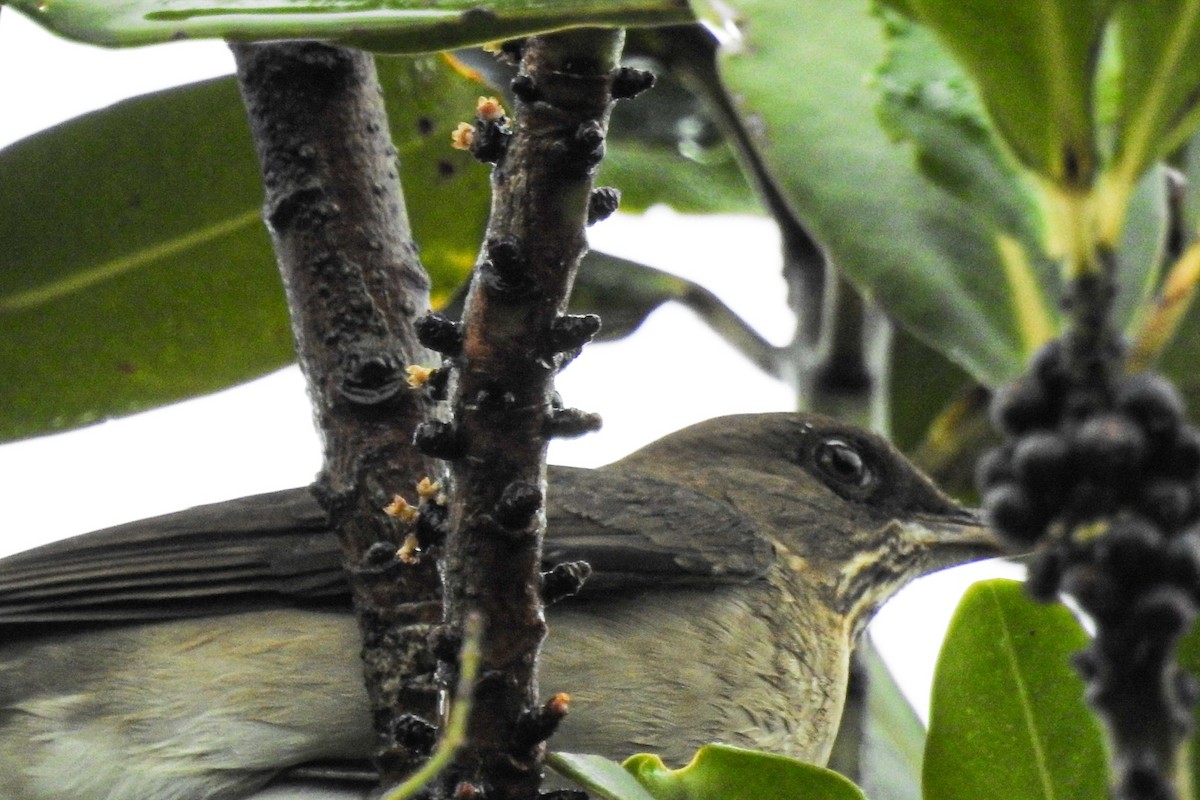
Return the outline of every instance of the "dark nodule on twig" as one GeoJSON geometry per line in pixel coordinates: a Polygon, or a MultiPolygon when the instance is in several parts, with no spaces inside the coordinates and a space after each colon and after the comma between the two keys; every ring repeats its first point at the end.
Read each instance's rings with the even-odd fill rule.
{"type": "Polygon", "coordinates": [[[582,561],[559,563],[549,571],[542,574],[542,587],[543,603],[547,606],[578,593],[592,573],[592,569],[588,562],[582,561]]]}

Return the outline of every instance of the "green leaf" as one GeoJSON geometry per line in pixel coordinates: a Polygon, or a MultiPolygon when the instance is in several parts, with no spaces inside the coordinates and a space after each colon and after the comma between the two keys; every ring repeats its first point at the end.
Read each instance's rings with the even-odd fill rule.
{"type": "Polygon", "coordinates": [[[960,199],[996,231],[1004,273],[1013,293],[1013,309],[1022,346],[1028,353],[1055,334],[1059,321],[1052,298],[1057,290],[1057,273],[1046,261],[1028,256],[1042,250],[1041,212],[1030,185],[995,136],[971,82],[927,29],[899,16],[882,11],[888,52],[876,75],[881,95],[879,110],[882,123],[898,140],[912,142],[918,172],[942,189],[960,199]]]}
{"type": "Polygon", "coordinates": [[[1122,228],[1126,203],[1135,183],[1155,163],[1176,151],[1200,125],[1200,67],[1193,55],[1200,43],[1200,0],[1138,0],[1120,3],[1116,12],[1116,35],[1120,66],[1116,107],[1114,153],[1101,185],[1101,237],[1111,241],[1122,228]]]}
{"type": "Polygon", "coordinates": [[[7,344],[0,352],[0,372],[7,377],[0,387],[0,439],[24,436],[69,427],[227,386],[286,364],[292,359],[290,329],[274,259],[260,216],[262,192],[236,85],[230,79],[189,86],[186,105],[167,92],[143,97],[73,121],[0,151],[0,335],[7,344]]]}
{"type": "Polygon", "coordinates": [[[611,139],[597,179],[599,184],[614,186],[621,190],[621,211],[636,214],[660,202],[684,213],[736,213],[759,212],[761,208],[741,172],[727,145],[719,143],[708,152],[705,162],[684,155],[679,149],[643,143],[630,139],[611,139]]]}
{"type": "Polygon", "coordinates": [[[1024,175],[996,137],[972,83],[927,28],[884,10],[881,14],[885,29],[887,45],[886,57],[875,75],[881,95],[879,110],[885,128],[899,140],[913,142],[919,170],[935,184],[967,202],[994,225],[1032,249],[1042,240],[1041,217],[1037,199],[1024,175]]]}
{"type": "MultiPolygon", "coordinates": [[[[228,77],[137,98],[72,121],[0,151],[0,336],[7,345],[0,349],[0,438],[22,437],[73,426],[215,390],[258,376],[293,360],[290,327],[270,242],[259,217],[263,190],[236,82],[228,77]]],[[[379,60],[381,84],[391,99],[391,119],[414,232],[439,294],[448,293],[471,268],[487,215],[487,169],[447,145],[455,120],[471,116],[480,85],[456,73],[435,57],[379,60]]]]}
{"type": "Polygon", "coordinates": [[[582,786],[589,791],[609,800],[656,800],[625,768],[618,763],[598,755],[552,752],[547,757],[547,765],[558,773],[582,786]]]}
{"type": "Polygon", "coordinates": [[[1021,163],[1050,182],[1065,189],[1089,188],[1097,168],[1093,102],[1095,68],[1106,21],[1116,0],[1047,0],[1013,3],[1006,0],[905,0],[901,10],[931,29],[973,78],[997,130],[1021,163]]]}
{"type": "MultiPolygon", "coordinates": [[[[1179,646],[1177,656],[1180,666],[1198,680],[1200,680],[1200,624],[1194,624],[1191,631],[1182,639],[1179,646]]],[[[1193,740],[1189,743],[1188,750],[1189,770],[1191,774],[1191,797],[1197,797],[1197,790],[1200,790],[1200,749],[1193,740]]],[[[1193,730],[1200,730],[1197,726],[1200,721],[1200,706],[1194,706],[1192,711],[1193,719],[1193,730]]]]}
{"type": "Polygon", "coordinates": [[[1176,150],[1200,126],[1200,62],[1193,55],[1200,46],[1200,0],[1137,0],[1120,3],[1116,14],[1118,38],[1121,56],[1120,100],[1118,106],[1113,170],[1132,183],[1154,163],[1176,150]]]}
{"type": "Polygon", "coordinates": [[[1071,614],[1061,605],[1038,605],[1026,597],[1020,582],[993,580],[974,585],[965,595],[953,619],[936,668],[923,781],[926,800],[975,800],[989,796],[1027,800],[1090,800],[1107,796],[1105,757],[1101,734],[1083,699],[1083,684],[1069,664],[1069,657],[1087,644],[1087,637],[1071,614]]]}
{"type": "MultiPolygon", "coordinates": [[[[919,27],[885,13],[883,31],[864,3],[857,7],[806,0],[741,0],[737,5],[747,21],[743,46],[723,53],[721,77],[759,134],[755,149],[790,203],[839,268],[911,333],[953,360],[986,386],[996,386],[1016,374],[1034,349],[1060,329],[1058,298],[1061,279],[1043,244],[1044,212],[997,139],[960,67],[919,27]],[[905,137],[899,143],[879,129],[878,111],[891,134],[905,137]],[[884,62],[871,83],[863,81],[870,68],[884,62]]],[[[1119,247],[1121,292],[1116,316],[1126,325],[1156,277],[1167,222],[1160,175],[1150,173],[1138,185],[1119,247]]]]}
{"type": "MultiPolygon", "coordinates": [[[[1022,343],[1029,351],[1057,333],[1061,320],[1058,312],[1059,276],[1047,260],[1027,256],[1043,249],[1044,234],[1041,211],[1032,186],[998,142],[970,81],[925,27],[884,12],[889,54],[876,75],[882,94],[880,113],[886,127],[900,139],[913,142],[919,171],[934,183],[962,200],[1005,236],[1007,257],[1003,259],[1009,284],[1014,290],[1014,304],[1022,343]]],[[[1134,317],[1157,280],[1168,223],[1163,172],[1153,171],[1136,180],[1132,202],[1122,207],[1126,217],[1118,251],[1122,289],[1117,300],[1116,317],[1125,323],[1134,317]]]]}
{"type": "Polygon", "coordinates": [[[1040,256],[993,225],[966,201],[933,184],[918,170],[911,145],[894,143],[880,128],[876,114],[877,96],[864,79],[883,58],[882,30],[865,4],[828,3],[817,0],[741,0],[737,6],[747,20],[745,46],[721,59],[722,78],[763,134],[758,143],[762,158],[795,209],[840,269],[898,320],[989,385],[999,384],[1020,370],[1030,347],[1019,335],[1021,284],[1007,280],[1016,254],[1017,272],[1043,269],[1040,256]]]}
{"type": "Polygon", "coordinates": [[[10,4],[53,32],[78,41],[110,46],[133,46],[196,38],[256,39],[313,38],[340,40],[370,49],[394,53],[426,53],[579,26],[619,26],[686,22],[692,19],[686,0],[496,0],[488,4],[475,0],[390,0],[386,3],[357,0],[107,0],[8,0],[10,4]]]}
{"type": "Polygon", "coordinates": [[[1114,316],[1127,328],[1140,316],[1153,294],[1161,278],[1167,237],[1170,223],[1165,169],[1161,166],[1155,166],[1140,178],[1128,203],[1118,251],[1118,293],[1114,305],[1114,316]]]}
{"type": "Polygon", "coordinates": [[[938,350],[926,344],[898,325],[893,335],[888,391],[890,415],[889,436],[902,451],[909,453],[925,439],[930,426],[947,405],[952,402],[971,381],[967,374],[938,350]]]}
{"type": "Polygon", "coordinates": [[[625,761],[624,765],[656,800],[760,800],[765,797],[793,797],[808,800],[865,800],[865,795],[851,782],[842,776],[824,768],[781,756],[722,745],[711,744],[700,748],[687,766],[674,770],[667,768],[658,756],[647,754],[634,755],[625,761]]]}

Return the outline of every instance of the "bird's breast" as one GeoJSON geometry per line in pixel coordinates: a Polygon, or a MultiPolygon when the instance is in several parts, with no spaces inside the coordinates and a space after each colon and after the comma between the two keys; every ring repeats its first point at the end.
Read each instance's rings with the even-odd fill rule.
{"type": "Polygon", "coordinates": [[[657,592],[562,610],[563,624],[553,618],[542,664],[542,693],[565,691],[572,696],[571,712],[551,744],[555,749],[577,752],[599,752],[620,759],[637,752],[659,752],[669,763],[684,764],[700,744],[715,741],[762,749],[824,764],[839,722],[848,665],[849,643],[843,637],[814,635],[817,630],[835,631],[802,602],[766,580],[751,584],[657,592]]]}

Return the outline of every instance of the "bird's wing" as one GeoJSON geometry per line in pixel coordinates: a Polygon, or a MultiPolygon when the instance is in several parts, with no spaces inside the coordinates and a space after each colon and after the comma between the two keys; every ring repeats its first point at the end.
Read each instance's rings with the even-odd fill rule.
{"type": "MultiPolygon", "coordinates": [[[[347,603],[348,596],[335,537],[329,532],[325,513],[307,489],[293,489],[210,505],[70,538],[0,560],[0,626],[102,621],[163,619],[242,611],[257,605],[347,603]]],[[[552,471],[545,558],[548,565],[566,561],[587,560],[595,570],[586,592],[619,591],[633,586],[749,580],[764,573],[774,552],[752,523],[729,506],[691,489],[651,479],[639,480],[615,472],[554,467],[552,471]]]]}
{"type": "Polygon", "coordinates": [[[253,602],[290,598],[313,601],[339,600],[347,594],[336,539],[329,533],[325,513],[308,490],[301,488],[253,496],[191,509],[62,540],[0,560],[0,624],[22,624],[57,621],[72,622],[161,619],[245,610],[253,602]]]}
{"type": "Polygon", "coordinates": [[[762,576],[774,560],[774,548],[755,523],[729,504],[682,485],[642,476],[618,466],[587,470],[557,467],[551,470],[544,559],[548,564],[584,559],[594,568],[584,592],[624,588],[638,584],[739,582],[762,576]]]}

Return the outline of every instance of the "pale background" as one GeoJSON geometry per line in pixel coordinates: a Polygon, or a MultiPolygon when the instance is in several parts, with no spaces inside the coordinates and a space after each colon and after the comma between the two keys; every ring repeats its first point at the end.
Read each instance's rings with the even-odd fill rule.
{"type": "MultiPolygon", "coordinates": [[[[0,556],[57,538],[193,505],[308,483],[319,466],[319,450],[299,373],[294,367],[222,393],[69,433],[0,446],[0,482],[5,510],[0,556]]],[[[683,308],[667,306],[654,313],[637,333],[622,342],[589,346],[558,382],[566,403],[603,414],[605,426],[601,433],[551,446],[551,462],[584,466],[604,464],[671,430],[717,414],[790,409],[791,391],[753,368],[683,308]]],[[[57,40],[7,8],[0,16],[0,147],[61,121],[136,94],[232,72],[232,59],[221,43],[191,42],[112,52],[57,40]]],[[[779,272],[778,238],[770,221],[754,217],[686,218],[660,207],[639,218],[619,215],[590,229],[592,245],[692,278],[711,289],[776,343],[786,342],[791,328],[779,272]]],[[[1019,573],[1016,567],[992,562],[949,571],[920,581],[886,606],[869,630],[922,716],[927,714],[929,684],[938,644],[959,595],[973,579],[1019,573]]]]}

